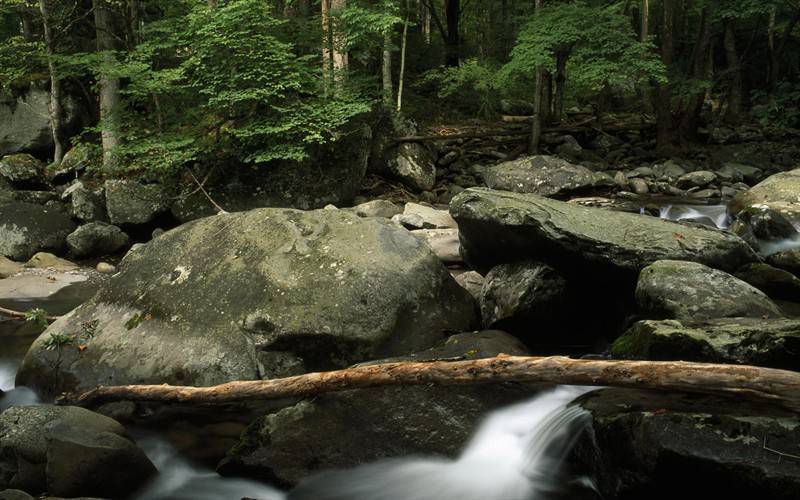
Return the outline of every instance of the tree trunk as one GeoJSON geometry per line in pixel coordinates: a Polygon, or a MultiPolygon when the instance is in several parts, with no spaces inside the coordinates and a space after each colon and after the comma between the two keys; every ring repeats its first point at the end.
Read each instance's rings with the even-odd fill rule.
{"type": "Polygon", "coordinates": [[[49,115],[52,135],[54,142],[54,150],[53,165],[59,166],[63,158],[64,153],[63,138],[63,108],[61,84],[55,63],[55,44],[49,14],[49,5],[48,0],[39,0],[39,5],[42,18],[50,83],[49,115]]]}
{"type": "Polygon", "coordinates": [[[445,42],[445,65],[453,67],[458,66],[460,59],[460,17],[461,13],[460,0],[445,0],[445,14],[447,26],[447,30],[445,42]]]}
{"type": "Polygon", "coordinates": [[[322,31],[323,35],[322,46],[322,54],[323,76],[325,82],[329,84],[333,82],[333,63],[331,47],[333,43],[332,38],[331,22],[329,13],[330,9],[330,0],[320,0],[322,31]]]}
{"type": "Polygon", "coordinates": [[[402,35],[401,50],[401,57],[399,77],[398,82],[397,103],[396,110],[398,114],[402,111],[402,105],[404,84],[406,60],[406,56],[408,32],[410,12],[409,0],[405,1],[406,13],[402,35]]]}
{"type": "Polygon", "coordinates": [[[731,76],[730,80],[728,96],[728,105],[725,114],[725,121],[732,124],[738,124],[740,121],[743,96],[743,79],[741,66],[736,45],[735,30],[734,20],[730,19],[726,21],[724,40],[724,44],[728,69],[731,76]]]}
{"type": "Polygon", "coordinates": [[[686,392],[749,398],[780,404],[794,411],[800,411],[800,372],[748,366],[683,362],[578,360],[564,357],[515,357],[502,355],[494,358],[464,361],[403,362],[363,366],[328,372],[306,374],[280,379],[252,381],[238,381],[210,387],[188,387],[160,385],[101,386],[79,395],[66,395],[64,403],[94,407],[111,401],[145,401],[180,404],[215,405],[258,400],[298,397],[369,387],[423,385],[465,385],[492,382],[510,382],[538,384],[609,386],[686,392]]]}
{"type": "MultiPolygon", "coordinates": [[[[342,81],[349,66],[349,60],[348,53],[346,49],[346,40],[341,29],[337,29],[335,22],[332,26],[332,41],[333,39],[332,51],[334,78],[338,81],[342,81]]],[[[332,12],[339,12],[346,8],[346,0],[331,0],[330,8],[332,12]]]]}
{"type": "MultiPolygon", "coordinates": [[[[701,19],[697,42],[694,48],[692,59],[693,63],[691,75],[698,80],[707,80],[709,55],[712,38],[712,27],[714,8],[714,0],[707,2],[701,12],[701,19]]],[[[696,138],[699,121],[706,93],[704,92],[689,97],[681,116],[679,131],[682,143],[696,138]]]]}
{"type": "MultiPolygon", "coordinates": [[[[534,100],[533,120],[528,148],[529,154],[534,155],[538,154],[542,131],[542,91],[544,76],[544,69],[539,65],[535,71],[534,100]]],[[[542,0],[535,0],[535,11],[534,15],[537,16],[540,12],[542,4],[542,0]]]]}
{"type": "Polygon", "coordinates": [[[418,0],[420,14],[419,18],[421,31],[425,45],[431,45],[431,13],[428,7],[423,0],[418,0]]]}
{"type": "MultiPolygon", "coordinates": [[[[657,147],[667,147],[674,144],[674,125],[672,113],[672,87],[670,83],[659,84],[657,91],[656,107],[657,121],[657,147]]],[[[663,0],[662,7],[663,7],[660,33],[661,57],[662,63],[668,68],[672,66],[674,59],[675,6],[675,0],[663,0]]]]}
{"type": "MultiPolygon", "coordinates": [[[[101,134],[103,155],[103,164],[105,168],[112,168],[114,164],[114,150],[119,144],[119,119],[118,114],[120,102],[120,82],[119,78],[101,74],[99,85],[100,109],[100,116],[102,128],[101,134]]],[[[115,24],[111,8],[107,0],[93,0],[95,24],[98,51],[105,52],[105,63],[111,65],[116,61],[112,51],[116,49],[115,24]]]]}
{"type": "Polygon", "coordinates": [[[382,68],[382,83],[385,108],[391,108],[394,101],[393,79],[392,72],[392,40],[393,30],[389,28],[384,34],[382,68]]]}
{"type": "MultiPolygon", "coordinates": [[[[646,42],[650,35],[650,4],[649,0],[642,0],[641,11],[641,22],[640,39],[642,43],[646,42]]],[[[644,112],[651,114],[654,112],[654,108],[651,97],[651,89],[649,83],[644,83],[641,90],[642,104],[644,112]]]]}
{"type": "Polygon", "coordinates": [[[568,53],[565,51],[557,51],[556,57],[555,89],[553,99],[553,119],[555,123],[560,123],[563,117],[563,103],[564,89],[566,81],[566,66],[568,57],[568,53]]]}
{"type": "Polygon", "coordinates": [[[780,79],[780,62],[783,57],[786,46],[793,33],[795,27],[800,21],[800,8],[795,11],[795,12],[785,27],[782,36],[778,45],[773,52],[772,65],[771,63],[768,87],[771,96],[774,92],[780,79]]]}

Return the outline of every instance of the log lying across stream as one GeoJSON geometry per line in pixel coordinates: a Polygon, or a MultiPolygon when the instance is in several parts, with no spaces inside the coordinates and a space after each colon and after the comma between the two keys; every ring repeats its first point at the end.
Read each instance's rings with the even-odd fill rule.
{"type": "Polygon", "coordinates": [[[459,361],[406,362],[362,366],[327,372],[311,373],[280,379],[252,381],[236,381],[210,387],[191,387],[160,385],[101,386],[79,395],[66,395],[62,402],[93,407],[111,401],[141,401],[198,405],[212,405],[310,395],[361,388],[410,385],[460,385],[493,382],[510,382],[573,385],[606,386],[686,392],[744,397],[774,403],[800,413],[800,372],[750,366],[664,361],[620,361],[580,360],[563,357],[515,357],[502,355],[494,358],[459,361]]]}

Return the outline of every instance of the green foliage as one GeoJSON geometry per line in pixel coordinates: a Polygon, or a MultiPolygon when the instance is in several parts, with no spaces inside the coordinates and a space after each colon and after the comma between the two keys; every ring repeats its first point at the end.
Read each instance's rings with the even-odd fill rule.
{"type": "Polygon", "coordinates": [[[558,56],[567,57],[566,73],[570,85],[577,86],[579,91],[594,93],[608,88],[631,92],[640,84],[651,80],[666,81],[665,68],[655,54],[654,47],[650,42],[642,42],[638,40],[628,18],[609,8],[591,6],[583,2],[571,2],[547,7],[525,25],[511,54],[511,60],[504,68],[504,73],[510,77],[533,74],[538,65],[551,72],[556,72],[558,56]]]}
{"type": "Polygon", "coordinates": [[[752,112],[753,116],[765,125],[775,125],[783,127],[800,127],[800,84],[785,81],[779,83],[775,92],[771,99],[765,90],[757,90],[752,93],[752,99],[753,103],[752,112]]]}
{"type": "Polygon", "coordinates": [[[25,87],[32,81],[46,77],[47,74],[43,43],[34,41],[30,42],[26,41],[20,36],[13,36],[0,43],[0,90],[12,90],[19,87],[25,87]]]}
{"type": "Polygon", "coordinates": [[[43,328],[49,324],[48,317],[48,313],[44,309],[38,308],[34,308],[25,312],[25,319],[27,322],[31,322],[43,328]]]}
{"type": "Polygon", "coordinates": [[[463,107],[466,102],[469,106],[467,111],[486,117],[490,116],[497,108],[497,104],[502,94],[504,81],[496,68],[483,64],[476,59],[470,59],[455,67],[444,67],[431,70],[424,75],[421,81],[421,85],[432,85],[437,88],[439,97],[452,99],[453,105],[463,107]]]}
{"type": "Polygon", "coordinates": [[[63,347],[75,344],[75,339],[73,336],[61,333],[62,332],[51,332],[46,340],[44,341],[43,346],[46,350],[58,350],[60,351],[63,347]]]}

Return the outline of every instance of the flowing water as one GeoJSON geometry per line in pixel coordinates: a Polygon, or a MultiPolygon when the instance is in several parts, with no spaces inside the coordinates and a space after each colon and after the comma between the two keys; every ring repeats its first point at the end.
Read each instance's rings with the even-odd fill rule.
{"type": "Polygon", "coordinates": [[[699,223],[709,225],[721,229],[727,229],[730,225],[732,221],[726,205],[666,205],[660,208],[660,218],[673,221],[686,221],[699,223]]]}

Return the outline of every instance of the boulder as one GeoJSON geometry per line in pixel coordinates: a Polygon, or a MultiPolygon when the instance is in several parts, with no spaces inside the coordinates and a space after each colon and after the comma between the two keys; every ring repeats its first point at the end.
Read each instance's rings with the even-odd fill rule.
{"type": "Polygon", "coordinates": [[[694,261],[725,270],[734,270],[758,259],[752,249],[737,236],[699,226],[678,224],[647,216],[565,203],[530,194],[512,193],[473,187],[458,196],[451,202],[451,213],[459,225],[462,249],[468,263],[480,271],[487,271],[497,264],[527,259],[541,259],[561,269],[579,274],[611,274],[614,280],[633,284],[640,270],[658,260],[670,259],[694,261]]]}
{"type": "Polygon", "coordinates": [[[64,248],[67,235],[75,229],[75,225],[68,216],[55,209],[27,203],[14,202],[0,206],[0,254],[14,260],[25,261],[37,252],[42,251],[48,251],[57,252],[64,248]]]}
{"type": "Polygon", "coordinates": [[[81,226],[67,236],[66,242],[71,253],[78,258],[84,258],[88,257],[114,253],[118,252],[130,244],[130,237],[118,227],[113,225],[102,222],[92,222],[81,226]]]}
{"type": "Polygon", "coordinates": [[[737,195],[731,203],[730,208],[734,215],[745,209],[755,205],[772,209],[780,213],[791,222],[795,224],[800,224],[800,168],[772,175],[752,188],[737,195]]]}
{"type": "Polygon", "coordinates": [[[437,171],[435,161],[435,157],[425,145],[418,143],[402,143],[397,148],[396,156],[388,165],[391,175],[399,180],[410,188],[422,191],[432,190],[435,184],[437,171]]]}
{"type": "Polygon", "coordinates": [[[460,245],[458,233],[458,229],[450,228],[452,229],[424,229],[411,231],[412,235],[425,242],[442,262],[449,264],[461,263],[463,260],[460,254],[460,245]]]}
{"type": "MultiPolygon", "coordinates": [[[[53,149],[53,139],[49,119],[49,92],[33,87],[22,95],[17,96],[6,93],[0,94],[0,155],[22,152],[43,152],[53,149]]],[[[67,96],[65,100],[65,109],[64,120],[68,130],[74,129],[79,123],[81,117],[75,100],[67,96]]]]}
{"type": "Polygon", "coordinates": [[[800,278],[785,270],[777,268],[765,263],[754,263],[743,267],[734,274],[740,280],[744,281],[763,292],[773,299],[785,300],[796,302],[800,302],[800,278]]]}
{"type": "Polygon", "coordinates": [[[67,201],[69,214],[77,219],[87,222],[104,221],[108,220],[104,196],[102,191],[93,191],[85,187],[83,183],[79,181],[75,181],[61,194],[61,199],[67,201]]]}
{"type": "Polygon", "coordinates": [[[413,227],[417,229],[441,229],[458,228],[457,224],[448,211],[438,209],[428,206],[415,203],[406,203],[403,213],[398,217],[392,219],[408,227],[413,227]]]}
{"type": "Polygon", "coordinates": [[[779,241],[798,237],[798,231],[790,221],[780,213],[765,206],[756,205],[746,208],[738,213],[737,219],[751,229],[752,233],[757,239],[771,241],[779,241]]]}
{"type": "Polygon", "coordinates": [[[377,218],[362,218],[343,210],[298,211],[287,209],[261,209],[206,218],[177,227],[125,256],[118,270],[91,300],[56,322],[34,342],[18,373],[18,382],[45,392],[53,389],[53,360],[60,354],[44,346],[52,332],[80,333],[84,323],[97,320],[96,332],[82,351],[72,348],[61,351],[57,390],[85,389],[99,384],[162,383],[203,386],[235,380],[250,380],[345,367],[350,363],[425,349],[443,338],[446,331],[465,331],[475,322],[473,299],[453,279],[429,248],[405,230],[377,218]]]}
{"type": "Polygon", "coordinates": [[[766,262],[774,267],[785,270],[800,278],[800,250],[797,249],[793,250],[787,250],[778,252],[770,255],[766,258],[766,262]]]}
{"type": "Polygon", "coordinates": [[[677,187],[681,189],[702,188],[707,186],[716,180],[717,177],[715,173],[708,171],[696,171],[685,174],[677,179],[677,187]]]}
{"type": "Polygon", "coordinates": [[[390,219],[394,216],[403,213],[403,209],[390,201],[377,199],[360,204],[352,208],[352,211],[357,215],[361,217],[381,217],[390,219]]]}
{"type": "MultiPolygon", "coordinates": [[[[456,457],[487,411],[530,397],[534,391],[522,385],[487,384],[476,386],[432,387],[391,387],[356,390],[322,395],[257,419],[243,433],[240,443],[232,449],[217,468],[222,475],[247,476],[268,480],[281,486],[291,486],[312,473],[328,469],[349,467],[383,458],[408,456],[417,454],[456,457]]],[[[498,354],[525,355],[526,351],[515,338],[501,332],[467,333],[430,352],[385,361],[492,357],[498,354]]]]}
{"type": "Polygon", "coordinates": [[[734,182],[739,182],[743,181],[751,185],[756,184],[763,176],[763,171],[759,168],[748,165],[737,163],[732,163],[728,162],[723,164],[722,168],[719,169],[718,174],[726,175],[734,182]]]}
{"type": "Polygon", "coordinates": [[[106,180],[105,185],[106,205],[109,218],[112,224],[143,224],[151,221],[158,215],[168,211],[172,202],[172,197],[166,188],[157,184],[142,184],[136,181],[128,180],[106,180]]]}
{"type": "Polygon", "coordinates": [[[656,360],[680,360],[704,362],[745,364],[796,370],[800,369],[800,321],[793,319],[723,318],[696,322],[665,320],[657,321],[647,320],[637,322],[612,345],[611,352],[615,357],[624,358],[656,360]]]}
{"type": "Polygon", "coordinates": [[[777,500],[788,500],[800,497],[800,468],[793,459],[783,459],[770,449],[795,454],[800,437],[800,423],[796,416],[780,409],[748,404],[746,400],[733,400],[686,394],[655,393],[628,389],[607,389],[591,393],[579,404],[593,415],[591,432],[586,433],[573,450],[571,462],[581,463],[592,472],[601,498],[627,500],[645,499],[662,500],[678,498],[767,498],[777,500]]]}
{"type": "Polygon", "coordinates": [[[557,197],[594,187],[597,181],[597,177],[593,172],[586,168],[556,157],[538,155],[499,164],[487,168],[484,174],[484,181],[489,188],[523,193],[531,193],[549,197],[557,197]]]}
{"type": "Polygon", "coordinates": [[[44,166],[42,162],[28,154],[20,153],[4,156],[0,161],[0,174],[8,181],[18,186],[23,186],[40,185],[44,183],[44,166]]]}
{"type": "MultiPolygon", "coordinates": [[[[205,185],[206,189],[215,202],[229,212],[244,211],[264,207],[281,207],[307,210],[321,208],[327,205],[348,206],[360,191],[366,173],[372,137],[372,130],[365,120],[354,120],[348,130],[343,130],[339,139],[324,145],[309,147],[309,157],[302,161],[275,161],[255,168],[248,165],[227,165],[211,172],[205,185]]],[[[192,193],[177,199],[171,208],[172,214],[182,222],[216,214],[217,210],[211,204],[203,193],[197,191],[197,185],[187,178],[186,189],[192,193]]]]}
{"type": "Polygon", "coordinates": [[[157,471],[145,455],[128,436],[124,428],[114,420],[79,407],[42,405],[13,407],[0,414],[0,448],[5,451],[0,456],[0,488],[15,488],[37,494],[46,491],[52,495],[70,497],[82,496],[115,497],[127,496],[157,471]]]}
{"type": "Polygon", "coordinates": [[[14,275],[19,272],[23,269],[23,264],[15,262],[5,257],[0,256],[0,279],[6,278],[14,275]]]}
{"type": "Polygon", "coordinates": [[[562,310],[566,302],[567,282],[561,274],[550,266],[537,261],[521,261],[513,263],[497,265],[487,274],[481,291],[479,303],[484,327],[504,329],[516,334],[521,337],[534,338],[548,332],[540,332],[540,328],[550,326],[562,310]]]}
{"type": "Polygon", "coordinates": [[[476,301],[479,300],[482,287],[485,280],[484,277],[475,271],[468,271],[466,272],[461,272],[455,276],[456,282],[470,293],[476,301]]]}
{"type": "Polygon", "coordinates": [[[78,265],[70,261],[58,257],[50,253],[44,252],[38,252],[29,259],[24,265],[25,268],[52,269],[60,272],[71,271],[78,269],[78,265]]]}
{"type": "Polygon", "coordinates": [[[90,146],[82,143],[75,146],[65,153],[59,166],[51,175],[52,182],[56,184],[63,184],[68,182],[77,178],[79,174],[92,164],[96,159],[90,146]]]}
{"type": "Polygon", "coordinates": [[[636,289],[636,299],[639,307],[647,317],[658,319],[697,320],[730,317],[774,318],[783,316],[779,308],[761,291],[734,276],[698,263],[682,261],[665,260],[656,262],[642,270],[636,289]]]}

